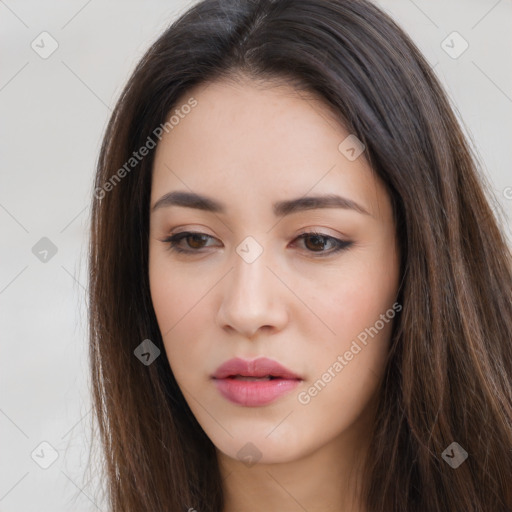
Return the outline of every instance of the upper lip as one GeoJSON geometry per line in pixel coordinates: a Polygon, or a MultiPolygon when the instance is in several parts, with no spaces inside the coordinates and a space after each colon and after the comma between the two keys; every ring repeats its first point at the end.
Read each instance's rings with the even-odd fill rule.
{"type": "Polygon", "coordinates": [[[295,374],[290,370],[286,368],[276,361],[263,357],[252,360],[246,360],[239,358],[233,358],[223,363],[213,374],[213,378],[220,379],[237,376],[254,377],[264,377],[269,376],[290,379],[303,380],[299,376],[295,374]]]}

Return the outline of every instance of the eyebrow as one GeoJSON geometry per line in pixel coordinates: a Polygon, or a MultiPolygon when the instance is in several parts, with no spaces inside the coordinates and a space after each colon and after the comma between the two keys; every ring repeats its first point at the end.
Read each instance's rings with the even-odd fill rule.
{"type": "MultiPolygon", "coordinates": [[[[326,208],[336,208],[349,209],[365,215],[370,215],[370,213],[358,203],[350,199],[333,194],[313,196],[305,196],[294,199],[280,201],[273,204],[273,212],[276,217],[283,217],[301,211],[306,210],[326,208]]],[[[212,198],[192,192],[184,191],[174,191],[165,194],[159,199],[156,202],[152,208],[152,212],[165,207],[178,206],[197,209],[214,213],[226,213],[226,206],[212,198]]]]}

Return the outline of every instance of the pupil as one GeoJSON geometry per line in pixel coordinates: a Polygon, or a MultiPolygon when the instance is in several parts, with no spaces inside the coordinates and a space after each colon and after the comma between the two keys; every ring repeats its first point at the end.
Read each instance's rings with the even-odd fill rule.
{"type": "MultiPolygon", "coordinates": [[[[308,237],[307,236],[307,240],[316,240],[316,242],[320,242],[316,244],[317,249],[318,248],[323,249],[325,244],[322,241],[323,237],[317,235],[313,235],[308,237]]],[[[314,243],[313,245],[315,245],[314,243]]]]}
{"type": "Polygon", "coordinates": [[[192,234],[194,235],[189,235],[189,245],[190,245],[195,248],[201,248],[202,246],[201,242],[204,242],[204,236],[202,235],[192,234]],[[190,239],[194,240],[194,241],[191,245],[190,243],[190,239]],[[198,246],[195,245],[195,242],[198,242],[198,246]]]}

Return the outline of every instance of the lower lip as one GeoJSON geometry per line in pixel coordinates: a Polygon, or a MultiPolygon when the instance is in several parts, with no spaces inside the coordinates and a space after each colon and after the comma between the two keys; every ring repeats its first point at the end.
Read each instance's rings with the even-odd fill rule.
{"type": "Polygon", "coordinates": [[[296,387],[300,382],[300,380],[290,379],[279,379],[256,381],[250,381],[228,378],[222,379],[214,379],[215,384],[222,395],[228,400],[238,405],[253,407],[266,405],[276,400],[296,387]]]}

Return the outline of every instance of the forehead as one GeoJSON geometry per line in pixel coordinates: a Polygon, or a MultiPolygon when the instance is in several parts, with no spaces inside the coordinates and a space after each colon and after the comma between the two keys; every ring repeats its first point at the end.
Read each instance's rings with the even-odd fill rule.
{"type": "Polygon", "coordinates": [[[188,114],[182,114],[182,119],[164,137],[158,149],[168,149],[183,161],[194,160],[204,160],[210,162],[209,168],[215,163],[237,158],[245,163],[244,168],[251,164],[260,168],[277,165],[276,158],[285,159],[287,163],[299,162],[303,155],[319,158],[324,153],[336,152],[338,139],[345,133],[341,126],[336,126],[332,112],[318,99],[284,84],[267,84],[246,79],[242,82],[218,81],[197,86],[178,99],[170,115],[179,110],[193,97],[198,103],[188,114]]]}
{"type": "Polygon", "coordinates": [[[152,203],[162,194],[177,188],[224,198],[242,197],[250,202],[250,198],[269,199],[304,195],[309,192],[328,193],[342,193],[362,202],[370,200],[364,193],[376,190],[375,178],[363,156],[351,162],[340,153],[339,146],[350,134],[337,120],[333,111],[317,97],[297,90],[286,84],[268,84],[251,81],[238,82],[217,81],[192,88],[178,100],[170,115],[181,113],[179,121],[169,132],[165,133],[157,147],[153,172],[152,203]],[[180,110],[192,97],[197,103],[193,109],[180,110]]]}

